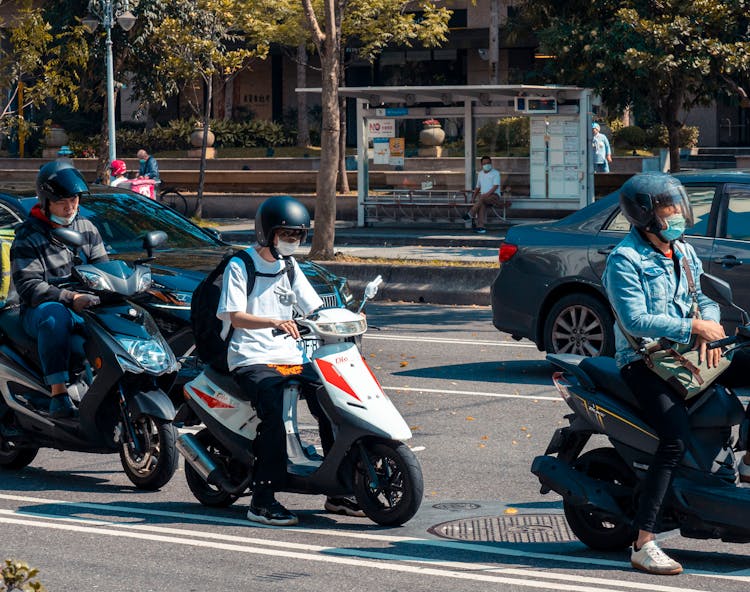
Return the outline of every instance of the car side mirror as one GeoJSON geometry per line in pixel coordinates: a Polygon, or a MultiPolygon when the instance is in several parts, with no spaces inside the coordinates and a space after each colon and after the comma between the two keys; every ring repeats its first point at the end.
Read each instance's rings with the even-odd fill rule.
{"type": "Polygon", "coordinates": [[[168,239],[167,234],[163,231],[151,231],[146,233],[143,239],[143,247],[146,252],[149,259],[152,259],[154,249],[166,243],[168,239]]]}

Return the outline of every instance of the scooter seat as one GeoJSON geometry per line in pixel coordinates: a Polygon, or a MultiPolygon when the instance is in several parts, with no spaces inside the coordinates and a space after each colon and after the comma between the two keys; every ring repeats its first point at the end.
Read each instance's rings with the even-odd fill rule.
{"type": "Polygon", "coordinates": [[[217,386],[224,391],[229,391],[243,400],[244,398],[243,394],[240,390],[232,375],[219,372],[207,364],[203,371],[207,378],[217,386]]]}
{"type": "Polygon", "coordinates": [[[628,386],[623,379],[614,359],[609,357],[591,357],[583,359],[579,366],[594,382],[598,388],[637,409],[640,407],[637,400],[628,386]]]}
{"type": "Polygon", "coordinates": [[[29,336],[24,329],[22,319],[20,313],[20,307],[15,306],[13,307],[8,307],[0,311],[0,335],[11,343],[16,350],[35,359],[37,355],[37,347],[36,340],[29,336]]]}

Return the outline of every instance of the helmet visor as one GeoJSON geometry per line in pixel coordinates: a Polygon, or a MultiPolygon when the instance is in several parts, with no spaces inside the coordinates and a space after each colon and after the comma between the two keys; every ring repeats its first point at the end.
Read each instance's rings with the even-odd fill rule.
{"type": "Polygon", "coordinates": [[[674,184],[669,191],[657,195],[652,197],[655,217],[663,222],[668,218],[675,215],[681,215],[685,220],[685,228],[691,228],[694,223],[692,208],[687,195],[683,186],[674,184]]]}
{"type": "Polygon", "coordinates": [[[65,199],[79,195],[89,193],[88,185],[79,171],[74,168],[64,168],[48,178],[44,185],[45,189],[50,193],[49,199],[54,202],[61,199],[65,199]]]}

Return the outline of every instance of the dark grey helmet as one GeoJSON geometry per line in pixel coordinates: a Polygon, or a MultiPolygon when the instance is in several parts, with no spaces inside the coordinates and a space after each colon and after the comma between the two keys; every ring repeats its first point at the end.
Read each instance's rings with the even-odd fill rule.
{"type": "Polygon", "coordinates": [[[661,232],[664,228],[662,222],[655,213],[656,208],[667,206],[674,206],[684,216],[687,229],[693,226],[693,211],[684,188],[679,180],[665,173],[642,173],[632,176],[620,189],[619,200],[621,209],[628,221],[637,228],[661,236],[661,232]]]}
{"type": "Polygon", "coordinates": [[[76,196],[90,195],[89,188],[81,173],[70,162],[58,161],[52,161],[41,167],[36,179],[36,187],[37,195],[43,210],[47,213],[47,207],[49,203],[76,196]]]}
{"type": "Polygon", "coordinates": [[[303,242],[310,227],[310,215],[305,206],[298,200],[290,196],[276,196],[267,199],[260,205],[256,213],[255,224],[256,239],[259,245],[272,248],[274,232],[280,228],[304,231],[300,240],[303,242]]]}

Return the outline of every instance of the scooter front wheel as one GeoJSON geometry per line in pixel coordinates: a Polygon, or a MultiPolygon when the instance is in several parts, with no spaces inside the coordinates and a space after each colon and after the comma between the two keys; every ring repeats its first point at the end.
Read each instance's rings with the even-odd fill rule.
{"type": "Polygon", "coordinates": [[[18,470],[22,469],[31,463],[37,455],[39,450],[38,448],[19,448],[10,443],[3,440],[0,435],[0,469],[9,470],[18,470]]]}
{"type": "Polygon", "coordinates": [[[402,443],[389,441],[364,442],[360,449],[365,451],[366,458],[360,457],[356,464],[354,479],[354,492],[358,503],[367,516],[378,524],[386,526],[395,526],[403,524],[415,515],[421,503],[423,494],[423,477],[419,462],[409,447],[402,443]]]}
{"type": "Polygon", "coordinates": [[[151,416],[143,415],[129,425],[136,442],[131,443],[128,438],[124,438],[120,450],[121,463],[127,476],[136,487],[147,490],[158,490],[170,480],[176,470],[179,456],[175,446],[177,434],[176,429],[171,423],[157,420],[151,416]]]}

